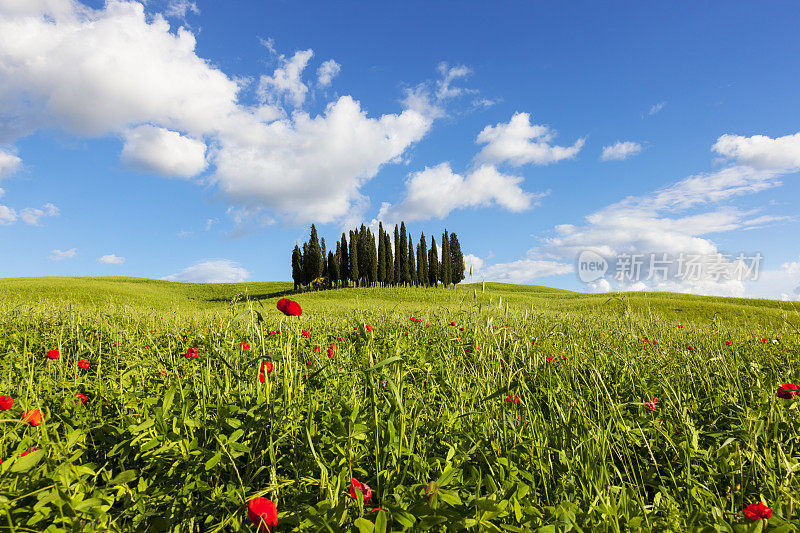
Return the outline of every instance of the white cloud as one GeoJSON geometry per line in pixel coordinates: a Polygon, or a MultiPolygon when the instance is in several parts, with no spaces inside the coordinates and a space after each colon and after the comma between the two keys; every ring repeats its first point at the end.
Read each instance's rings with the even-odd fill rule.
{"type": "Polygon", "coordinates": [[[774,138],[762,135],[756,135],[749,137],[728,134],[722,135],[712,147],[712,150],[724,157],[736,160],[737,163],[750,166],[757,169],[768,169],[788,171],[800,168],[800,133],[774,138]]]}
{"type": "Polygon", "coordinates": [[[309,88],[301,80],[302,73],[313,55],[313,50],[309,50],[297,51],[291,59],[286,59],[282,54],[279,59],[282,64],[279,68],[275,69],[272,76],[262,75],[259,82],[258,93],[262,101],[274,104],[279,103],[284,97],[296,107],[302,106],[309,88]]]}
{"type": "Polygon", "coordinates": [[[626,159],[641,152],[642,148],[641,144],[630,141],[622,142],[618,140],[615,144],[603,147],[602,153],[600,157],[601,161],[620,160],[626,159]]]}
{"type": "Polygon", "coordinates": [[[63,251],[58,249],[53,249],[48,257],[49,260],[54,261],[62,261],[62,260],[74,258],[77,252],[76,248],[63,251]]]}
{"type": "Polygon", "coordinates": [[[204,171],[207,165],[205,156],[206,146],[203,141],[186,137],[177,132],[149,125],[143,125],[127,131],[125,135],[125,141],[121,156],[122,161],[131,168],[147,172],[153,172],[168,176],[187,178],[194,176],[204,171]]]}
{"type": "Polygon", "coordinates": [[[37,208],[25,208],[20,211],[20,217],[26,224],[35,226],[39,225],[40,218],[45,217],[57,216],[60,212],[58,208],[53,204],[47,203],[41,209],[37,208]]]}
{"type": "Polygon", "coordinates": [[[438,69],[442,77],[437,83],[437,89],[436,93],[437,99],[442,100],[455,97],[467,92],[471,93],[477,91],[456,87],[450,85],[456,80],[460,78],[464,78],[470,75],[472,71],[467,66],[463,65],[450,67],[446,62],[442,62],[438,65],[438,69]]]}
{"type": "Polygon", "coordinates": [[[200,11],[195,2],[188,0],[169,0],[164,13],[167,17],[174,17],[182,19],[186,17],[187,12],[191,12],[196,15],[200,13],[200,11]]]}
{"type": "Polygon", "coordinates": [[[465,176],[454,173],[448,163],[442,163],[434,167],[410,174],[406,182],[406,191],[403,199],[398,205],[383,204],[377,219],[392,222],[402,220],[411,221],[432,218],[445,218],[452,210],[472,207],[484,207],[496,205],[513,212],[519,212],[528,209],[546,194],[525,192],[519,187],[524,178],[502,174],[492,165],[482,165],[465,176]]]}
{"type": "Polygon", "coordinates": [[[241,85],[195,53],[196,37],[184,27],[173,31],[162,15],[147,16],[141,3],[125,0],[111,0],[97,10],[69,0],[44,0],[24,3],[0,2],[0,114],[8,119],[0,122],[0,143],[13,141],[41,128],[58,129],[83,137],[100,137],[110,134],[129,137],[124,150],[126,160],[165,174],[189,175],[201,168],[199,138],[209,144],[208,163],[215,167],[209,179],[233,205],[250,210],[269,209],[295,222],[324,222],[343,218],[355,206],[366,204],[359,190],[383,165],[400,162],[407,149],[429,131],[432,121],[443,112],[421,91],[409,90],[399,113],[370,117],[349,94],[329,103],[322,115],[286,111],[281,104],[301,105],[308,90],[300,77],[313,52],[306,49],[283,61],[271,76],[264,76],[259,85],[264,104],[248,107],[238,102],[241,85]],[[159,149],[160,143],[145,143],[150,149],[141,148],[131,138],[143,131],[184,149],[175,151],[159,149]]]}
{"type": "Polygon", "coordinates": [[[162,278],[171,281],[198,283],[226,283],[241,282],[246,280],[250,277],[250,273],[233,261],[224,259],[210,259],[186,268],[178,273],[162,278]]]}
{"type": "Polygon", "coordinates": [[[21,163],[21,159],[14,154],[0,149],[0,179],[8,176],[14,173],[19,167],[21,163]]]}
{"type": "Polygon", "coordinates": [[[648,114],[650,115],[654,115],[661,111],[667,104],[666,100],[661,102],[656,104],[652,105],[649,110],[648,114]]]}
{"type": "Polygon", "coordinates": [[[125,258],[117,256],[114,254],[110,254],[102,256],[97,261],[102,264],[116,265],[120,265],[125,262],[125,258]]]}
{"type": "Polygon", "coordinates": [[[17,219],[17,215],[14,209],[4,205],[0,205],[0,225],[9,225],[14,223],[17,219]]]}
{"type": "Polygon", "coordinates": [[[487,281],[493,281],[507,283],[528,283],[538,278],[556,275],[563,275],[574,271],[574,266],[569,263],[539,258],[531,256],[510,262],[485,265],[485,261],[469,253],[470,263],[473,267],[473,277],[477,276],[487,281]]]}
{"type": "Polygon", "coordinates": [[[318,75],[317,83],[318,87],[323,88],[330,86],[333,78],[337,76],[340,73],[341,67],[335,60],[331,59],[330,60],[323,62],[317,70],[317,77],[318,75]]]}
{"type": "Polygon", "coordinates": [[[556,135],[548,126],[531,124],[529,113],[515,113],[508,123],[499,123],[494,126],[486,126],[475,141],[480,144],[486,144],[476,156],[477,161],[500,164],[506,162],[516,167],[530,163],[544,165],[575,157],[584,145],[584,139],[579,139],[571,146],[559,146],[550,144],[556,135]]]}

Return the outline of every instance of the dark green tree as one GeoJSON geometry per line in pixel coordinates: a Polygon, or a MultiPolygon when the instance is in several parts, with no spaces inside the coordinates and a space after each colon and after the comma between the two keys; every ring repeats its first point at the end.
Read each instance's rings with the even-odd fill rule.
{"type": "Polygon", "coordinates": [[[339,260],[340,280],[345,287],[347,287],[349,278],[349,255],[348,242],[344,233],[342,233],[340,244],[340,258],[339,260]]]}
{"type": "Polygon", "coordinates": [[[415,256],[413,239],[409,233],[408,238],[408,263],[410,282],[412,286],[417,286],[417,275],[414,256],[415,256]]]}
{"type": "Polygon", "coordinates": [[[307,253],[304,257],[304,267],[307,283],[309,283],[322,275],[322,259],[321,250],[315,226],[312,224],[311,229],[311,233],[308,245],[307,253]]]}
{"type": "Polygon", "coordinates": [[[400,258],[399,245],[400,241],[399,238],[399,229],[396,223],[394,230],[394,239],[393,243],[394,247],[394,273],[393,277],[394,285],[397,286],[402,282],[402,269],[400,265],[400,258]]]}
{"type": "Polygon", "coordinates": [[[322,264],[321,275],[326,278],[330,277],[329,276],[327,260],[328,260],[326,246],[324,236],[321,240],[321,250],[322,264]]]}
{"type": "Polygon", "coordinates": [[[398,251],[400,271],[400,282],[405,285],[411,282],[408,260],[408,245],[406,229],[403,221],[401,221],[400,232],[399,249],[398,251]]]}
{"type": "Polygon", "coordinates": [[[421,234],[420,241],[418,245],[417,258],[418,256],[417,263],[418,281],[421,286],[428,286],[427,243],[423,232],[421,234]]]}
{"type": "Polygon", "coordinates": [[[310,283],[309,274],[309,269],[306,263],[309,256],[308,249],[308,243],[304,241],[302,248],[302,259],[301,263],[303,266],[303,272],[302,281],[303,285],[306,285],[310,283]]]}
{"type": "Polygon", "coordinates": [[[292,275],[294,286],[295,292],[303,283],[303,276],[302,257],[300,249],[296,244],[292,254],[292,275]]]}
{"type": "Polygon", "coordinates": [[[367,247],[369,255],[368,265],[369,267],[367,278],[370,286],[376,286],[378,279],[378,259],[375,238],[369,229],[367,231],[367,247]]]}
{"type": "Polygon", "coordinates": [[[459,241],[455,232],[450,234],[450,245],[451,267],[451,281],[454,285],[457,284],[465,278],[465,267],[464,260],[459,241]]]}
{"type": "Polygon", "coordinates": [[[386,260],[385,263],[386,267],[385,284],[388,286],[394,284],[394,272],[393,257],[391,239],[389,233],[385,232],[383,236],[384,242],[384,247],[386,260]]]}
{"type": "Polygon", "coordinates": [[[447,230],[445,230],[442,239],[442,246],[440,266],[440,275],[439,277],[443,284],[444,288],[448,288],[451,282],[451,275],[452,267],[449,246],[449,239],[447,230]]]}
{"type": "Polygon", "coordinates": [[[329,283],[331,287],[335,287],[338,282],[339,276],[339,269],[338,265],[337,256],[333,254],[334,253],[329,251],[327,261],[329,277],[329,283]]]}
{"type": "Polygon", "coordinates": [[[362,284],[361,282],[362,287],[367,278],[369,270],[369,258],[370,258],[368,246],[367,229],[363,223],[358,231],[358,267],[362,284]]]}
{"type": "Polygon", "coordinates": [[[386,268],[386,259],[384,233],[382,225],[382,222],[379,222],[378,235],[377,265],[377,280],[382,286],[385,282],[386,268]]]}
{"type": "Polygon", "coordinates": [[[435,238],[432,237],[431,242],[431,248],[428,253],[428,277],[430,286],[438,287],[439,269],[438,251],[435,242],[435,238]]]}
{"type": "Polygon", "coordinates": [[[350,278],[356,287],[359,286],[359,272],[358,241],[357,234],[351,230],[350,235],[349,252],[350,266],[349,270],[350,278]]]}

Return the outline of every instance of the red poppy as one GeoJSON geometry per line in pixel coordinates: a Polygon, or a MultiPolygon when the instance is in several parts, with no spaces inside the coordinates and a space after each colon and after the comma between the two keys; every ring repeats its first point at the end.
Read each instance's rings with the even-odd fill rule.
{"type": "Polygon", "coordinates": [[[464,351],[466,353],[471,353],[472,351],[471,349],[467,348],[465,348],[464,351]]]}
{"type": "Polygon", "coordinates": [[[248,518],[253,524],[257,525],[257,530],[271,532],[277,525],[277,510],[275,504],[269,499],[262,497],[255,497],[248,502],[248,518]]]}
{"type": "Polygon", "coordinates": [[[59,358],[60,354],[59,350],[49,350],[46,355],[47,359],[55,360],[59,358]]]}
{"type": "MultiPolygon", "coordinates": [[[[339,342],[341,342],[343,341],[343,337],[338,336],[334,336],[333,339],[339,342]]],[[[334,347],[335,349],[335,346],[334,347]]]]}
{"type": "Polygon", "coordinates": [[[456,324],[453,320],[450,324],[451,326],[455,326],[456,324]]]}
{"type": "Polygon", "coordinates": [[[310,335],[311,335],[309,331],[303,330],[302,333],[302,335],[306,337],[310,337],[310,335]]]}
{"type": "Polygon", "coordinates": [[[242,350],[250,350],[250,348],[251,348],[249,344],[243,341],[240,341],[240,346],[242,350]]]}
{"type": "Polygon", "coordinates": [[[321,352],[321,347],[319,346],[315,346],[313,351],[316,352],[321,352]]]}
{"type": "Polygon", "coordinates": [[[82,403],[86,403],[86,402],[88,399],[84,394],[80,393],[76,393],[74,396],[79,399],[82,403]]]}
{"type": "Polygon", "coordinates": [[[691,345],[690,345],[685,348],[690,351],[694,349],[691,345]]]}
{"type": "Polygon", "coordinates": [[[784,383],[777,389],[777,397],[785,399],[790,399],[794,396],[800,396],[800,386],[790,383],[784,383]]]}
{"type": "Polygon", "coordinates": [[[459,330],[460,331],[464,331],[465,329],[464,327],[460,327],[459,330]]]}
{"type": "Polygon", "coordinates": [[[365,327],[366,331],[371,332],[373,331],[373,327],[370,325],[366,325],[365,327]]]}
{"type": "Polygon", "coordinates": [[[724,341],[726,346],[732,346],[732,342],[733,341],[728,340],[724,341]]]}
{"type": "Polygon", "coordinates": [[[277,309],[285,315],[290,316],[299,316],[302,314],[302,310],[299,304],[292,300],[281,298],[277,303],[277,309]]]}
{"type": "Polygon", "coordinates": [[[77,366],[82,369],[87,369],[89,366],[89,362],[87,359],[83,358],[79,360],[78,359],[77,366]]]}
{"type": "Polygon", "coordinates": [[[195,347],[189,347],[191,348],[187,348],[187,350],[185,354],[184,355],[185,358],[189,359],[193,358],[197,359],[198,357],[198,349],[195,347]]]}
{"type": "Polygon", "coordinates": [[[13,406],[13,398],[10,396],[0,396],[0,411],[11,409],[13,406]]]}
{"type": "Polygon", "coordinates": [[[657,405],[659,401],[658,398],[654,397],[651,402],[646,403],[645,405],[649,410],[654,411],[657,409],[657,405]]]}
{"type": "Polygon", "coordinates": [[[770,508],[761,502],[751,504],[744,509],[743,508],[743,513],[749,518],[753,520],[766,519],[771,518],[773,513],[771,508],[770,508]]]}
{"type": "Polygon", "coordinates": [[[358,326],[354,326],[353,329],[354,331],[358,330],[358,326]]]}
{"type": "Polygon", "coordinates": [[[307,366],[309,366],[313,363],[312,362],[311,360],[307,360],[306,363],[307,366]]]}
{"type": "Polygon", "coordinates": [[[680,324],[677,326],[679,329],[682,329],[684,326],[680,324]]]}
{"type": "Polygon", "coordinates": [[[273,363],[270,361],[262,361],[261,364],[260,369],[260,373],[265,374],[263,373],[269,374],[273,371],[274,367],[273,363]]]}
{"type": "Polygon", "coordinates": [[[553,356],[548,356],[546,360],[548,361],[546,362],[551,362],[556,358],[553,356]]]}
{"type": "Polygon", "coordinates": [[[147,349],[151,348],[150,347],[150,346],[146,344],[144,347],[147,349]]]}
{"type": "Polygon", "coordinates": [[[761,339],[762,343],[768,343],[769,341],[769,339],[765,338],[763,338],[761,339]]]}
{"type": "Polygon", "coordinates": [[[23,412],[21,417],[22,421],[27,423],[32,426],[36,426],[40,425],[43,417],[42,412],[37,409],[31,409],[23,412]]]}
{"type": "Polygon", "coordinates": [[[328,358],[331,358],[333,354],[333,348],[329,347],[327,350],[327,354],[328,358]]]}
{"type": "Polygon", "coordinates": [[[350,494],[353,499],[357,499],[356,490],[357,489],[360,491],[363,497],[363,502],[366,503],[370,500],[372,493],[371,488],[366,484],[359,481],[355,478],[351,478],[350,487],[350,494]]]}
{"type": "Polygon", "coordinates": [[[410,334],[408,332],[404,332],[404,336],[408,336],[410,334]]]}

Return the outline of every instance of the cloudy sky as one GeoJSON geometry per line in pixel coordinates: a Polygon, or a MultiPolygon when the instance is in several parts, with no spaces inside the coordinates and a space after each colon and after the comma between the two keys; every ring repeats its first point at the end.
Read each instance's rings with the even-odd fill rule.
{"type": "Polygon", "coordinates": [[[575,290],[643,289],[791,299],[800,297],[800,103],[797,29],[800,17],[793,2],[719,4],[452,2],[385,5],[365,3],[153,0],[143,1],[0,0],[0,277],[55,275],[129,275],[185,281],[288,280],[291,249],[313,221],[330,242],[352,225],[405,220],[414,237],[456,230],[473,270],[473,278],[548,285],[575,290]],[[680,278],[677,266],[665,277],[652,276],[651,257],[712,256],[734,270],[738,258],[760,256],[758,279],[680,278]],[[608,263],[606,276],[584,284],[575,262],[583,250],[593,250],[608,263]],[[625,256],[643,258],[641,277],[624,276],[625,256]]]}

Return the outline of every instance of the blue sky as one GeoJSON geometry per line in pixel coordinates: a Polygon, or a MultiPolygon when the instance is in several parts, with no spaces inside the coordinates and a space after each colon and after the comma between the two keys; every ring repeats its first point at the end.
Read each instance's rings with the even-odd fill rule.
{"type": "Polygon", "coordinates": [[[330,242],[353,224],[406,221],[414,237],[456,231],[474,269],[474,278],[547,285],[577,290],[672,290],[709,294],[797,299],[800,276],[797,200],[800,196],[800,107],[796,4],[787,2],[718,4],[453,2],[396,4],[228,1],[71,2],[66,0],[0,1],[0,276],[81,275],[128,275],[189,281],[288,280],[290,251],[313,221],[330,242]],[[736,254],[761,255],[759,280],[719,279],[616,279],[621,254],[726,255],[725,264],[733,269],[736,254]],[[576,274],[576,258],[583,249],[596,250],[610,265],[606,277],[585,284],[576,274]]]}

